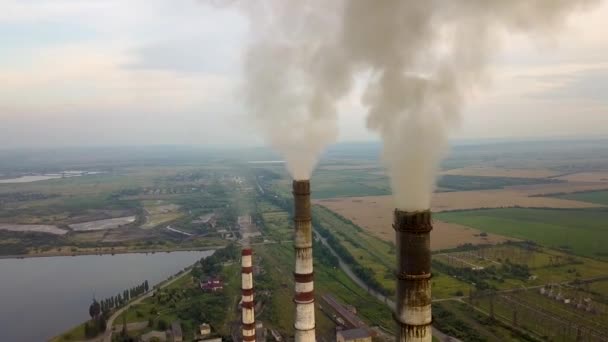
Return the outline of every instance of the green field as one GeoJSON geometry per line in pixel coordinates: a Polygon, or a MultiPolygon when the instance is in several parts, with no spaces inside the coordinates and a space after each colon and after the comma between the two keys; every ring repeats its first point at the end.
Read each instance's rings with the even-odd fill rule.
{"type": "Polygon", "coordinates": [[[319,170],[314,173],[312,178],[314,182],[312,194],[313,198],[318,199],[341,197],[371,196],[376,195],[387,195],[391,193],[388,178],[382,174],[376,174],[369,170],[319,170]]]}
{"type": "Polygon", "coordinates": [[[573,200],[586,202],[604,205],[608,205],[608,191],[591,191],[589,192],[584,192],[568,194],[561,195],[555,196],[558,198],[573,200]]]}
{"type": "Polygon", "coordinates": [[[440,220],[464,225],[484,231],[525,240],[531,240],[541,245],[568,251],[578,255],[602,258],[607,258],[606,246],[608,242],[608,210],[598,209],[576,210],[535,209],[513,208],[506,209],[496,209],[438,213],[434,217],[440,220]]]}

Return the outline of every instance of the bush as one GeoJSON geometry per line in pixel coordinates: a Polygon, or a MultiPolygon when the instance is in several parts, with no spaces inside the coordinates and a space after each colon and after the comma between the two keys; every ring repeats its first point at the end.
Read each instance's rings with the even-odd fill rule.
{"type": "Polygon", "coordinates": [[[162,331],[167,330],[169,326],[168,322],[167,322],[163,319],[159,319],[157,323],[157,328],[162,331]]]}

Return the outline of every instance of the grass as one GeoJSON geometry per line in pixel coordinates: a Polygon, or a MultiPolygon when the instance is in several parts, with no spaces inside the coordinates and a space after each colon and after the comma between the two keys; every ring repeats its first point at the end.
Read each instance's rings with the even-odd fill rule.
{"type": "Polygon", "coordinates": [[[374,174],[368,170],[318,170],[313,175],[314,184],[313,182],[312,194],[313,198],[318,199],[341,197],[384,195],[390,194],[390,189],[388,179],[385,175],[374,174]]]}
{"type": "MultiPolygon", "coordinates": [[[[494,311],[495,316],[504,322],[513,324],[516,319],[518,327],[531,331],[537,336],[542,336],[544,340],[577,341],[577,329],[581,325],[583,333],[590,327],[597,329],[606,326],[605,315],[598,316],[579,310],[574,307],[540,295],[537,290],[515,292],[507,295],[512,300],[505,300],[497,294],[492,301],[489,296],[473,299],[474,305],[487,313],[494,311]],[[526,306],[517,305],[516,302],[525,303],[526,306]],[[576,322],[576,324],[564,324],[564,322],[576,322]]],[[[582,335],[582,340],[596,340],[588,336],[582,335]]]]}
{"type": "Polygon", "coordinates": [[[60,342],[79,341],[86,340],[85,333],[85,323],[82,324],[80,324],[72,329],[61,335],[52,339],[51,341],[54,342],[60,342]]]}
{"type": "MultiPolygon", "coordinates": [[[[380,302],[358,286],[342,271],[315,261],[315,293],[317,305],[317,330],[320,334],[333,336],[335,326],[323,312],[318,307],[326,305],[322,299],[323,294],[330,293],[343,303],[354,305],[357,309],[360,316],[371,325],[379,325],[391,330],[394,328],[390,310],[387,306],[380,302]]],[[[266,245],[263,249],[259,249],[255,252],[262,257],[266,268],[272,280],[272,294],[268,317],[273,327],[289,334],[292,328],[294,314],[292,305],[284,305],[291,302],[293,293],[293,278],[290,264],[283,260],[293,260],[293,247],[289,244],[266,245]]]]}
{"type": "Polygon", "coordinates": [[[169,213],[158,214],[150,215],[149,217],[149,221],[142,225],[141,228],[144,229],[148,229],[153,228],[162,224],[177,220],[183,216],[183,213],[179,212],[171,212],[169,213]]]}
{"type": "Polygon", "coordinates": [[[482,313],[471,309],[471,307],[459,301],[448,301],[440,303],[434,304],[435,315],[438,319],[434,320],[444,333],[448,333],[453,336],[456,336],[466,341],[525,341],[524,337],[515,335],[512,331],[501,324],[495,322],[491,322],[487,316],[482,313]]]}
{"type": "Polygon", "coordinates": [[[592,191],[586,192],[575,193],[555,196],[558,198],[573,200],[592,203],[604,205],[608,205],[608,191],[592,191]]]}
{"type": "Polygon", "coordinates": [[[508,208],[510,209],[494,209],[439,213],[435,217],[439,220],[461,224],[487,232],[508,236],[525,240],[531,240],[541,245],[563,249],[583,256],[607,258],[606,247],[608,243],[608,210],[598,209],[572,210],[540,209],[508,208]]]}

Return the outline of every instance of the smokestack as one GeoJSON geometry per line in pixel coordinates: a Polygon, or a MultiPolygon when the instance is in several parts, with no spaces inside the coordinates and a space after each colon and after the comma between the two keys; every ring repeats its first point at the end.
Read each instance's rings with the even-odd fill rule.
{"type": "Polygon", "coordinates": [[[397,303],[394,318],[398,325],[397,341],[421,341],[428,342],[432,341],[431,289],[430,285],[431,273],[430,234],[432,227],[430,210],[408,212],[395,209],[393,227],[396,233],[397,251],[397,303]]]}
{"type": "Polygon", "coordinates": [[[311,209],[310,196],[310,184],[309,180],[293,180],[294,209],[294,223],[295,229],[294,240],[296,260],[294,277],[295,281],[295,292],[294,301],[296,305],[295,318],[295,342],[312,342],[316,341],[315,332],[314,284],[312,245],[311,209]]]}
{"type": "Polygon", "coordinates": [[[244,248],[242,251],[242,333],[243,341],[255,341],[256,337],[255,322],[253,285],[252,270],[252,248],[244,248]]]}

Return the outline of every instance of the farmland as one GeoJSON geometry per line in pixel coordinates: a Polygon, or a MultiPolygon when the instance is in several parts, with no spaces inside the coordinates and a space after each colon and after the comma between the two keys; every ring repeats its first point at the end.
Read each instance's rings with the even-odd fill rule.
{"type": "Polygon", "coordinates": [[[505,168],[489,167],[473,167],[459,168],[447,170],[440,173],[442,175],[478,176],[481,177],[497,177],[520,178],[547,178],[559,175],[559,172],[546,169],[519,169],[505,168]]]}
{"type": "Polygon", "coordinates": [[[532,240],[539,244],[568,251],[578,255],[606,258],[606,244],[608,240],[608,226],[604,223],[608,221],[608,211],[604,209],[570,210],[542,209],[508,208],[442,213],[436,215],[437,219],[469,226],[483,231],[526,240],[532,240]]]}
{"type": "Polygon", "coordinates": [[[585,202],[608,206],[608,191],[591,191],[587,192],[581,192],[569,194],[561,195],[556,196],[559,198],[570,200],[585,202]]]}
{"type": "MultiPolygon", "coordinates": [[[[319,199],[324,199],[340,197],[377,196],[391,194],[388,176],[380,168],[370,169],[366,164],[362,164],[360,169],[355,165],[348,164],[343,170],[336,165],[323,167],[312,174],[315,181],[315,190],[312,198],[319,199]]],[[[497,189],[502,189],[507,187],[537,185],[558,185],[567,182],[563,180],[549,178],[505,177],[450,174],[439,176],[437,186],[440,191],[467,191],[497,189]]],[[[602,185],[608,187],[608,183],[602,185]]]]}
{"type": "MultiPolygon", "coordinates": [[[[510,187],[503,190],[460,191],[435,193],[432,204],[432,211],[437,212],[458,211],[485,208],[509,208],[513,207],[579,209],[601,207],[603,203],[593,203],[582,198],[565,196],[559,198],[545,197],[537,195],[547,192],[575,191],[582,188],[597,187],[598,185],[564,183],[566,184],[550,184],[510,187]]],[[[376,236],[389,241],[393,239],[392,222],[392,214],[394,207],[394,202],[392,196],[366,196],[364,197],[336,198],[314,201],[317,203],[352,221],[359,226],[367,230],[376,236]]],[[[456,221],[444,219],[442,215],[435,215],[436,221],[432,242],[432,249],[451,248],[463,243],[492,243],[504,241],[503,233],[498,231],[486,230],[456,221]],[[487,236],[480,236],[482,231],[490,234],[487,236]]],[[[504,234],[511,238],[523,238],[512,234],[504,234]]],[[[604,192],[599,192],[596,196],[600,201],[604,192]]]]}

